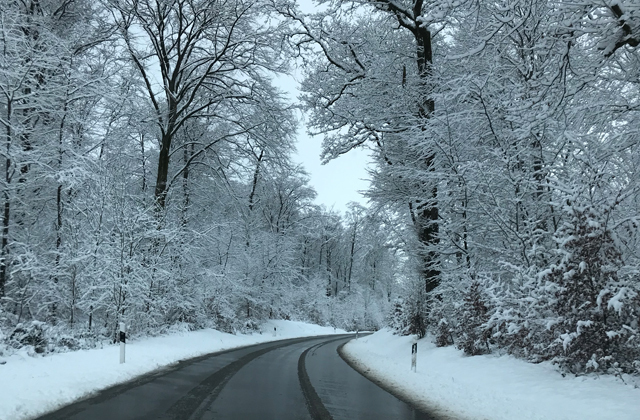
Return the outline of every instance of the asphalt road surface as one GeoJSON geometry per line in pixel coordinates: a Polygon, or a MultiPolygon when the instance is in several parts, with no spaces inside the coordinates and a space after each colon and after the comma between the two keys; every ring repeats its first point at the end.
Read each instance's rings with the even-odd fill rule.
{"type": "Polygon", "coordinates": [[[313,338],[293,339],[256,345],[209,355],[183,362],[171,368],[150,374],[131,382],[102,391],[98,395],[71,405],[39,418],[39,420],[264,420],[431,420],[430,416],[420,412],[382,389],[351,368],[337,353],[339,346],[350,340],[353,336],[327,336],[313,338]]]}

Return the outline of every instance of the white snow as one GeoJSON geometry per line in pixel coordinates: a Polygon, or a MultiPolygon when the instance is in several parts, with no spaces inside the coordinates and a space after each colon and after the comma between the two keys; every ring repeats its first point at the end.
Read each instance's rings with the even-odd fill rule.
{"type": "MultiPolygon", "coordinates": [[[[128,341],[126,347],[126,364],[119,364],[119,345],[111,345],[103,348],[35,357],[28,356],[25,351],[5,358],[6,364],[0,366],[0,420],[22,420],[43,414],[87,396],[101,389],[130,380],[135,377],[175,363],[182,360],[217,351],[265,342],[289,338],[333,334],[333,328],[291,321],[269,321],[262,326],[263,334],[243,335],[233,335],[210,329],[128,341]],[[277,336],[273,335],[273,328],[277,327],[277,336]]],[[[335,333],[345,333],[339,328],[335,333]]]]}
{"type": "Polygon", "coordinates": [[[613,309],[620,314],[623,307],[625,298],[631,298],[635,297],[635,293],[630,289],[626,287],[622,287],[608,302],[608,309],[613,309]]]}
{"type": "Polygon", "coordinates": [[[433,408],[445,418],[477,420],[602,420],[606,419],[625,420],[640,420],[640,390],[613,377],[605,376],[562,377],[551,363],[532,364],[509,356],[497,356],[493,355],[468,357],[453,347],[437,348],[428,337],[418,341],[417,374],[410,371],[412,337],[395,336],[387,329],[369,336],[351,341],[343,348],[345,355],[365,369],[367,374],[397,390],[419,406],[433,408]]]}

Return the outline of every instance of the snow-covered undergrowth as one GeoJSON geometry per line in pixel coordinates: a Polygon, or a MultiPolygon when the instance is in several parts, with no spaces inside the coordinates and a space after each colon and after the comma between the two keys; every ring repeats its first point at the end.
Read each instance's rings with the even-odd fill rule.
{"type": "Polygon", "coordinates": [[[561,376],[555,367],[548,363],[533,364],[507,356],[491,355],[468,357],[453,347],[436,348],[429,337],[418,341],[417,373],[410,371],[412,337],[394,335],[386,329],[369,336],[351,341],[343,347],[344,355],[369,372],[367,374],[399,392],[415,403],[455,419],[520,420],[636,420],[640,419],[640,389],[611,376],[561,376]]]}
{"type": "MultiPolygon", "coordinates": [[[[119,345],[112,345],[99,349],[85,350],[32,357],[24,350],[4,359],[6,364],[0,366],[0,420],[17,420],[30,418],[55,409],[87,396],[97,391],[180,361],[213,352],[264,342],[289,338],[330,334],[334,333],[333,328],[291,321],[269,321],[262,326],[263,334],[233,335],[209,329],[130,341],[126,344],[126,364],[119,365],[119,345]],[[278,335],[273,335],[274,326],[278,335]]],[[[335,333],[344,333],[342,329],[335,333]]]]}

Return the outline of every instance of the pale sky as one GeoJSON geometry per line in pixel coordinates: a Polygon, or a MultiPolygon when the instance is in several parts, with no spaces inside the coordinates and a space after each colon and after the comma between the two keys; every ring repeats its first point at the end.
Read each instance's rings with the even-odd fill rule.
{"type": "MultiPolygon", "coordinates": [[[[366,151],[361,149],[353,150],[331,161],[325,165],[321,164],[320,156],[322,145],[322,136],[312,137],[308,135],[305,119],[301,118],[297,135],[297,152],[293,157],[295,162],[301,163],[310,176],[310,184],[317,192],[316,203],[325,205],[329,209],[333,209],[343,213],[348,209],[347,204],[352,201],[366,205],[366,198],[359,193],[369,187],[368,175],[366,171],[369,161],[369,157],[366,151]]],[[[288,93],[291,100],[296,100],[299,93],[298,88],[298,83],[293,76],[279,76],[276,81],[277,86],[288,93]]]]}
{"type": "Polygon", "coordinates": [[[297,151],[294,159],[302,164],[310,175],[310,183],[317,192],[316,202],[323,204],[328,208],[344,212],[349,202],[354,201],[366,206],[366,199],[359,192],[367,189],[369,185],[366,169],[369,161],[366,151],[356,149],[331,161],[325,165],[321,164],[320,156],[322,139],[318,137],[310,137],[306,132],[306,128],[302,124],[298,132],[297,151]]]}
{"type": "MultiPolygon", "coordinates": [[[[318,137],[311,138],[307,133],[304,119],[301,119],[297,137],[297,152],[294,156],[295,161],[302,164],[310,177],[310,183],[317,192],[316,203],[325,205],[329,209],[333,209],[344,213],[347,209],[347,204],[352,201],[366,205],[366,200],[359,191],[367,190],[369,183],[366,169],[370,159],[366,151],[360,149],[351,151],[322,166],[320,158],[322,138],[318,137]]],[[[278,78],[277,84],[280,88],[289,93],[291,99],[295,101],[299,93],[298,89],[299,83],[295,80],[301,76],[283,76],[278,78]]],[[[316,8],[311,0],[297,0],[304,12],[313,12],[316,8]]]]}

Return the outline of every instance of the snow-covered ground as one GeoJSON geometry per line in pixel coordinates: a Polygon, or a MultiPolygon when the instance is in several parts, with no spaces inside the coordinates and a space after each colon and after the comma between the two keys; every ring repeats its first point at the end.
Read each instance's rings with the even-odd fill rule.
{"type": "Polygon", "coordinates": [[[453,347],[438,348],[427,338],[418,341],[417,373],[411,372],[411,337],[400,337],[385,330],[350,342],[342,348],[345,355],[366,371],[368,375],[396,390],[418,405],[433,408],[444,417],[479,420],[640,420],[640,390],[632,385],[626,385],[616,378],[605,376],[576,377],[570,374],[563,378],[551,364],[545,363],[535,365],[507,356],[485,356],[467,357],[453,347]]]}
{"type": "MultiPolygon", "coordinates": [[[[0,420],[18,420],[31,418],[78,400],[98,390],[127,381],[135,377],[182,360],[217,351],[281,339],[309,336],[333,334],[335,329],[291,321],[269,321],[262,326],[263,334],[243,335],[232,335],[209,329],[191,332],[178,333],[165,336],[128,341],[126,349],[126,364],[119,364],[119,345],[104,346],[104,348],[56,354],[43,357],[32,357],[24,353],[17,353],[6,359],[6,364],[0,366],[0,420]],[[277,327],[277,336],[273,335],[273,328],[277,327]]],[[[341,329],[336,333],[345,333],[341,329]]]]}

